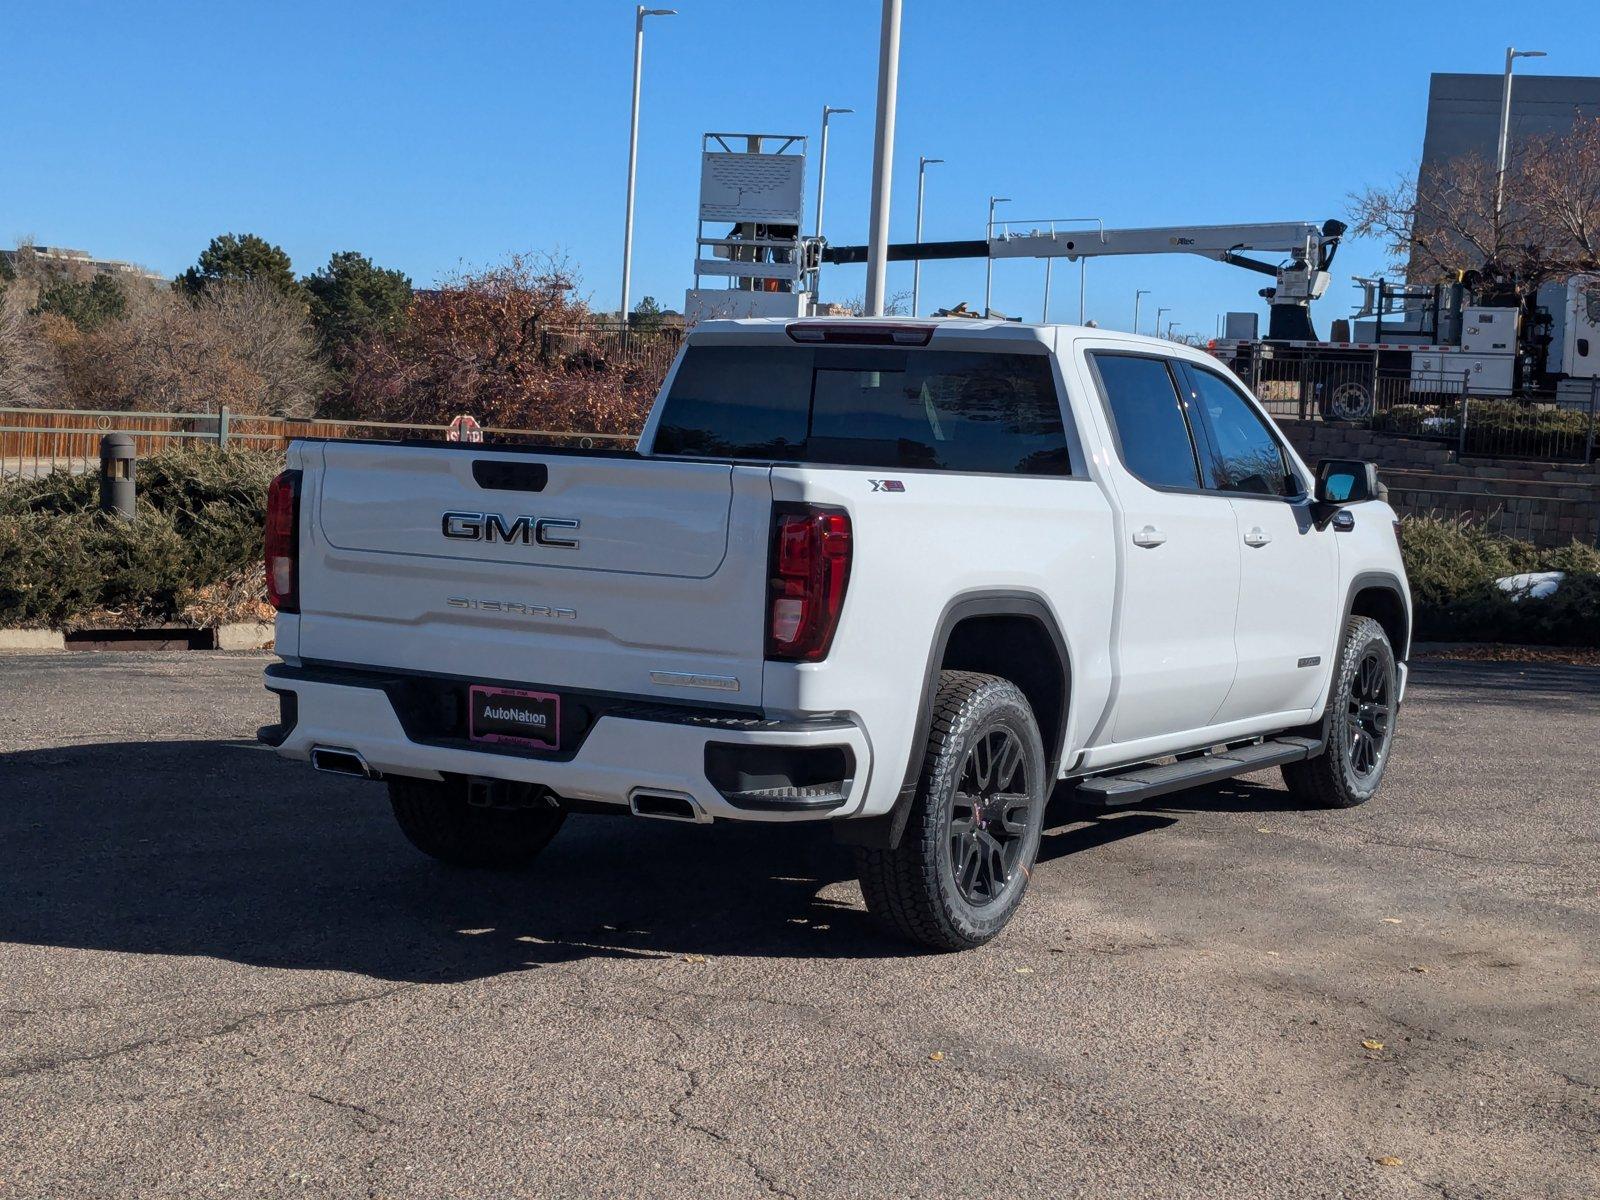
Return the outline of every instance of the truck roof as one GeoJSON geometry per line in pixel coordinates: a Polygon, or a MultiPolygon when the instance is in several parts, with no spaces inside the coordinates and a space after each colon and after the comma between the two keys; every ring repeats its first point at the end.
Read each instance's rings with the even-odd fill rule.
{"type": "Polygon", "coordinates": [[[1058,331],[1078,334],[1157,349],[1167,353],[1192,352],[1193,347],[1163,339],[1102,328],[1062,323],[1044,323],[964,317],[936,317],[918,318],[898,317],[840,317],[711,319],[698,322],[687,332],[689,342],[718,343],[749,340],[772,342],[786,341],[790,326],[899,326],[931,329],[930,344],[950,344],[970,341],[1049,344],[1058,331]]]}

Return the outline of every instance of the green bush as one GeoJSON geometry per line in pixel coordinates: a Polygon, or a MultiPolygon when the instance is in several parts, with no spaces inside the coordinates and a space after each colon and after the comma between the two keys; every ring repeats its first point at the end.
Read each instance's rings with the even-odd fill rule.
{"type": "Polygon", "coordinates": [[[0,487],[0,627],[32,626],[67,627],[89,623],[164,623],[178,620],[191,605],[215,609],[205,589],[220,586],[234,606],[253,604],[253,595],[238,596],[241,579],[258,579],[267,485],[282,462],[277,455],[249,450],[181,450],[155,455],[138,463],[139,499],[137,517],[130,521],[98,514],[98,477],[57,473],[0,487]]]}
{"type": "Polygon", "coordinates": [[[1600,646],[1600,549],[1575,542],[1557,549],[1543,549],[1525,541],[1490,534],[1469,522],[1444,518],[1406,518],[1401,525],[1401,545],[1415,606],[1416,637],[1420,640],[1487,641],[1535,645],[1600,646]],[[1534,571],[1564,571],[1568,576],[1554,595],[1543,599],[1508,593],[1493,582],[1505,576],[1534,571]]]}
{"type": "Polygon", "coordinates": [[[1538,569],[1539,551],[1529,543],[1490,534],[1472,523],[1444,518],[1408,518],[1401,523],[1402,550],[1415,604],[1440,605],[1462,597],[1486,582],[1503,576],[1538,569]]]}

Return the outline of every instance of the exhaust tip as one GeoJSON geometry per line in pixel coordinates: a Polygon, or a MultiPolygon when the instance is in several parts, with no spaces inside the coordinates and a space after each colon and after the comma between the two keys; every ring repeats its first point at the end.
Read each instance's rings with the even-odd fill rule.
{"type": "Polygon", "coordinates": [[[694,823],[710,823],[711,817],[691,798],[682,794],[636,790],[629,795],[629,807],[634,815],[654,819],[694,823]]]}
{"type": "Polygon", "coordinates": [[[312,767],[321,772],[367,779],[378,778],[359,753],[352,750],[321,747],[314,747],[311,752],[310,759],[312,767]]]}

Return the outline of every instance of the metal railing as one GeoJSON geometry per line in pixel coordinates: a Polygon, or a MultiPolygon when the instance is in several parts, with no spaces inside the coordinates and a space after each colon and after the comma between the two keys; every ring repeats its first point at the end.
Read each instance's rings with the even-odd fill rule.
{"type": "Polygon", "coordinates": [[[1425,472],[1384,472],[1390,502],[1400,516],[1444,518],[1477,526],[1492,534],[1506,536],[1544,546],[1563,546],[1574,540],[1589,545],[1600,545],[1600,497],[1583,498],[1560,494],[1562,489],[1555,485],[1499,490],[1489,481],[1475,481],[1467,488],[1445,478],[1429,478],[1425,472]]]}
{"type": "MultiPolygon", "coordinates": [[[[34,477],[58,470],[85,471],[97,468],[101,436],[115,431],[132,435],[139,459],[167,449],[242,446],[281,451],[296,438],[407,439],[444,439],[450,427],[435,424],[362,420],[302,419],[235,413],[224,405],[215,413],[151,412],[0,407],[0,477],[34,477]]],[[[632,446],[638,435],[509,427],[487,427],[484,431],[488,443],[533,444],[587,448],[632,446]]]]}
{"type": "Polygon", "coordinates": [[[631,322],[594,322],[578,326],[543,328],[539,329],[539,355],[546,364],[572,371],[621,372],[629,383],[652,387],[659,386],[682,343],[685,330],[679,325],[653,324],[644,319],[631,322]]]}
{"type": "Polygon", "coordinates": [[[1305,421],[1343,422],[1398,436],[1432,439],[1448,444],[1462,456],[1517,458],[1556,462],[1594,463],[1600,450],[1600,379],[1556,397],[1515,397],[1485,384],[1470,364],[1456,364],[1449,355],[1419,356],[1407,367],[1394,367],[1392,355],[1375,350],[1345,351],[1251,343],[1238,349],[1219,347],[1213,353],[1240,376],[1273,416],[1305,421]]]}

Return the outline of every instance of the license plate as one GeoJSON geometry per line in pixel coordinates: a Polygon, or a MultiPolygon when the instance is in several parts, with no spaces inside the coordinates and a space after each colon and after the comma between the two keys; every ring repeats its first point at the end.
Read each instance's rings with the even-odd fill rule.
{"type": "Polygon", "coordinates": [[[506,688],[472,685],[469,696],[469,736],[472,741],[515,745],[533,749],[554,750],[559,749],[560,699],[558,694],[506,688]]]}

